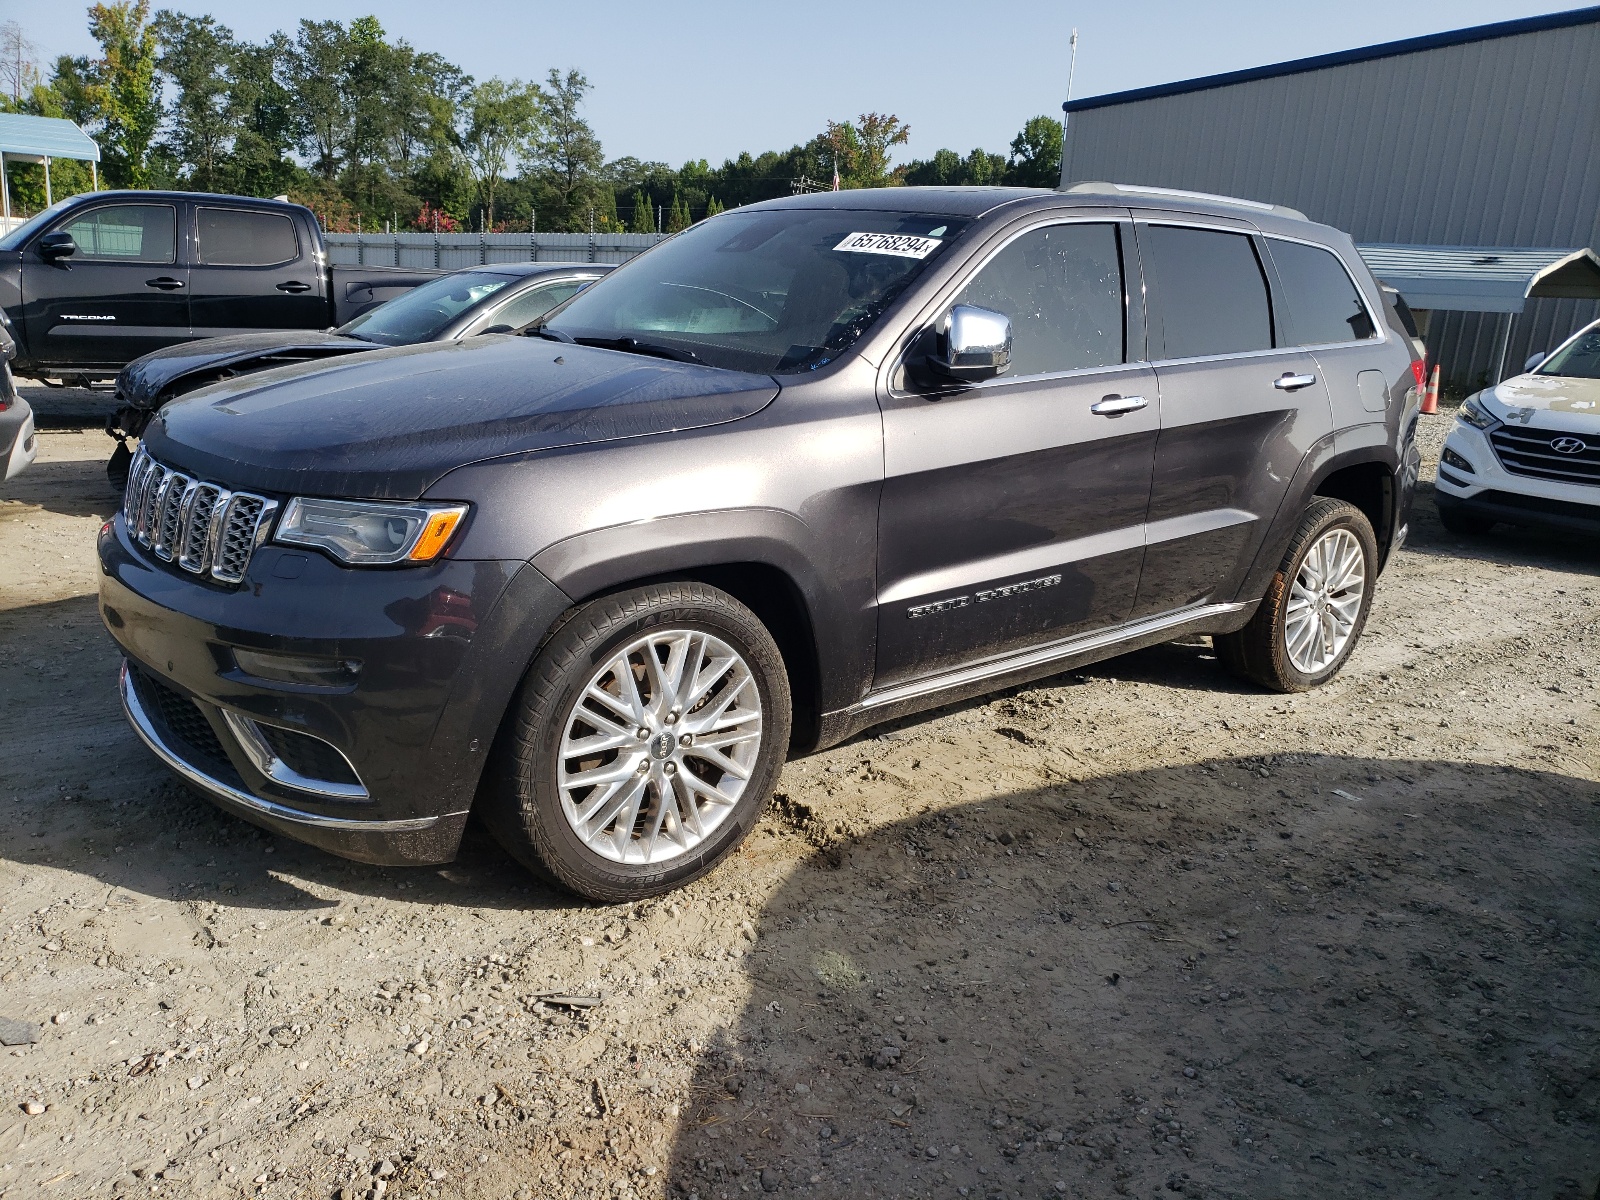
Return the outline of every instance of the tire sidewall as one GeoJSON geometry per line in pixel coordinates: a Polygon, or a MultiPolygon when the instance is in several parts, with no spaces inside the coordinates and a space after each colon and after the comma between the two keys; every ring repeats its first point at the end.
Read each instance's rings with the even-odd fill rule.
{"type": "Polygon", "coordinates": [[[541,718],[534,753],[516,763],[525,802],[523,818],[543,859],[563,881],[585,892],[656,894],[676,887],[711,869],[743,840],[760,816],[784,760],[789,735],[790,699],[786,673],[777,647],[753,614],[690,602],[656,608],[608,628],[597,640],[586,623],[572,622],[546,647],[545,655],[559,656],[563,650],[580,649],[555,685],[530,698],[541,718]],[[582,841],[564,814],[556,774],[560,746],[573,709],[596,670],[625,646],[652,631],[669,628],[709,632],[736,649],[750,669],[762,703],[762,743],[756,765],[736,806],[711,837],[686,855],[662,864],[624,864],[599,856],[582,841]]]}
{"type": "Polygon", "coordinates": [[[1373,598],[1378,557],[1375,537],[1366,516],[1352,506],[1343,505],[1301,530],[1293,557],[1280,574],[1281,581],[1276,590],[1273,628],[1272,653],[1282,678],[1295,691],[1310,690],[1324,683],[1340,671],[1360,640],[1373,598]],[[1310,549],[1328,533],[1339,528],[1347,529],[1355,536],[1363,556],[1364,582],[1361,603],[1346,644],[1332,662],[1315,674],[1304,673],[1296,667],[1287,650],[1287,609],[1294,581],[1310,549]]]}

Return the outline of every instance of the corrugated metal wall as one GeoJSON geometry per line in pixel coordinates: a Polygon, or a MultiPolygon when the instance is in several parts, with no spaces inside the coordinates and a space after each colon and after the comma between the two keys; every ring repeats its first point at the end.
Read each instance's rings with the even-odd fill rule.
{"type": "MultiPolygon", "coordinates": [[[[1506,37],[1077,112],[1068,119],[1066,178],[1136,183],[1206,191],[1286,204],[1351,233],[1358,242],[1600,248],[1600,23],[1506,37]]],[[[1491,367],[1498,318],[1490,314],[1435,313],[1428,337],[1432,354],[1456,386],[1469,386],[1491,367]]],[[[1592,301],[1535,300],[1515,320],[1508,363],[1514,368],[1600,313],[1592,301]]]]}

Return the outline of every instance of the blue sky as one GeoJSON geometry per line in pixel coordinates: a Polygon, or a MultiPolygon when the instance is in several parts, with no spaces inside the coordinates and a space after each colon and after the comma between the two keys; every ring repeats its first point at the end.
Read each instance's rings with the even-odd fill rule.
{"type": "MultiPolygon", "coordinates": [[[[1004,150],[1028,116],[1058,112],[1066,90],[1068,37],[1075,25],[1082,36],[1073,96],[1092,95],[1573,7],[1502,0],[1345,0],[1337,4],[1252,0],[1224,5],[1137,0],[1091,5],[1015,0],[921,0],[916,5],[868,0],[747,1],[697,0],[552,4],[544,0],[276,0],[176,0],[165,6],[212,15],[245,38],[259,39],[275,28],[292,29],[301,17],[344,20],[374,12],[391,35],[445,55],[473,75],[542,79],[549,67],[579,67],[595,85],[586,111],[610,158],[626,155],[673,164],[704,156],[716,163],[743,150],[782,149],[820,132],[826,122],[871,110],[896,113],[911,126],[911,141],[899,157],[928,157],[938,148],[1004,150]]],[[[82,4],[74,0],[0,0],[0,19],[17,19],[46,55],[92,52],[82,4]]]]}

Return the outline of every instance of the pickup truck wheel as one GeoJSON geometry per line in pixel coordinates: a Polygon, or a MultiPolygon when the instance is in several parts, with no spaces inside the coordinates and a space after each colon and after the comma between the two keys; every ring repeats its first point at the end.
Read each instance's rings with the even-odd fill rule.
{"type": "Polygon", "coordinates": [[[504,849],[537,873],[586,898],[613,904],[662,894],[706,873],[737,847],[765,807],[788,747],[791,721],[790,691],[782,657],[771,635],[757,617],[734,597],[705,584],[682,582],[646,586],[584,604],[558,627],[527,672],[496,748],[480,809],[488,827],[504,849]]]}
{"type": "Polygon", "coordinates": [[[1365,514],[1347,502],[1318,497],[1307,509],[1263,600],[1249,623],[1240,631],[1213,638],[1220,660],[1233,674],[1279,692],[1305,691],[1324,683],[1340,670],[1359,640],[1370,606],[1378,556],[1374,534],[1365,514]]]}

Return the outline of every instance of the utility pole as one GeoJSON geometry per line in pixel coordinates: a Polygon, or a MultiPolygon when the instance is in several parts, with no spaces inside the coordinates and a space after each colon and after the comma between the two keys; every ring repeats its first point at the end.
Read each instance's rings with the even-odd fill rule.
{"type": "Polygon", "coordinates": [[[1063,106],[1062,133],[1063,134],[1062,161],[1060,186],[1065,186],[1066,154],[1066,140],[1069,117],[1067,106],[1070,102],[1075,73],[1075,68],[1079,39],[1078,29],[1074,26],[1069,41],[1070,50],[1069,69],[1066,91],[1066,96],[1063,106]]]}

